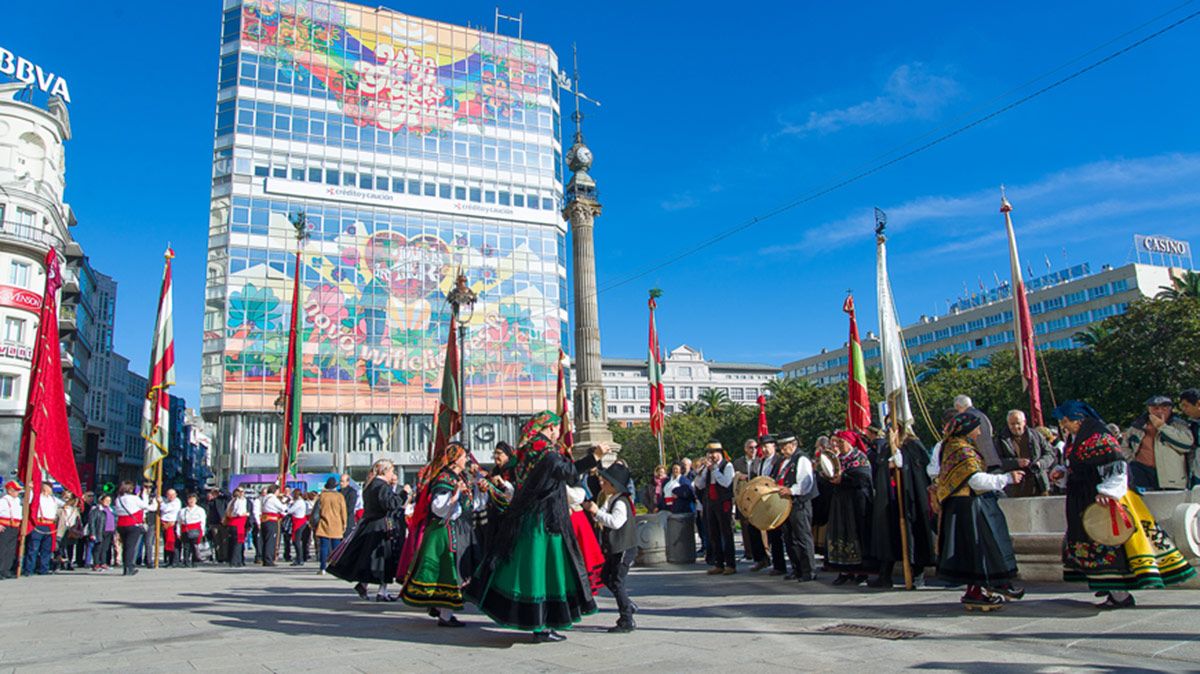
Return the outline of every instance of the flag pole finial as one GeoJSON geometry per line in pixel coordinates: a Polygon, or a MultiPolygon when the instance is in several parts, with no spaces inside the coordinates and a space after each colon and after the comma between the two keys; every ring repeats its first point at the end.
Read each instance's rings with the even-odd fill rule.
{"type": "Polygon", "coordinates": [[[1001,197],[1001,205],[1000,212],[1005,213],[1011,213],[1012,207],[1006,196],[1006,187],[1002,184],[1000,185],[1001,197]]]}

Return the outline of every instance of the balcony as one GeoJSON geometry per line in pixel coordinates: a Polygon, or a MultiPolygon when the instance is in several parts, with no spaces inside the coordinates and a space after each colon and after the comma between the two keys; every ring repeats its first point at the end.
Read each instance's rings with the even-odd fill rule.
{"type": "Polygon", "coordinates": [[[77,273],[73,270],[68,268],[63,270],[63,279],[62,292],[66,295],[75,295],[79,294],[80,290],[77,273]]]}
{"type": "Polygon", "coordinates": [[[59,310],[59,329],[61,334],[74,333],[78,330],[77,321],[77,315],[74,306],[61,306],[59,310]]]}
{"type": "Polygon", "coordinates": [[[13,244],[35,252],[42,257],[51,246],[63,252],[65,246],[63,240],[55,234],[40,227],[26,223],[5,220],[0,223],[0,243],[13,244]]]}

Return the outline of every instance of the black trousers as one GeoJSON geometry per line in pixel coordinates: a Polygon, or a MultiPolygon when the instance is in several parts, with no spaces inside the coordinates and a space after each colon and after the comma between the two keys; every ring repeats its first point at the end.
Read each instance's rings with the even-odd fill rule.
{"type": "Polygon", "coordinates": [[[601,573],[601,579],[606,588],[611,592],[616,601],[619,614],[618,624],[632,623],[633,618],[633,603],[630,598],[625,583],[626,577],[636,557],[637,548],[635,547],[621,552],[607,554],[601,573]]]}
{"type": "Polygon", "coordinates": [[[109,532],[105,532],[97,535],[92,554],[92,561],[94,566],[109,566],[112,560],[113,540],[114,534],[109,532]]]}
{"type": "Polygon", "coordinates": [[[770,546],[770,552],[771,562],[775,570],[786,573],[787,569],[787,564],[785,553],[783,525],[773,530],[767,532],[767,540],[770,546]]]}
{"type": "Polygon", "coordinates": [[[143,537],[143,530],[141,526],[130,526],[118,527],[117,530],[122,546],[122,557],[124,573],[127,575],[134,571],[136,567],[138,546],[143,537]]]}
{"type": "Polygon", "coordinates": [[[710,501],[706,504],[705,513],[707,522],[708,540],[708,545],[711,552],[713,565],[719,568],[736,568],[731,509],[729,501],[725,503],[710,501]]]}
{"type": "Polygon", "coordinates": [[[265,566],[274,565],[280,532],[280,521],[263,521],[261,524],[262,536],[262,561],[265,566]]]}
{"type": "Polygon", "coordinates": [[[16,553],[18,548],[19,534],[19,526],[7,526],[0,534],[0,578],[11,578],[15,576],[16,553]]]}
{"type": "Polygon", "coordinates": [[[295,563],[301,564],[307,561],[307,541],[309,529],[307,523],[292,533],[292,546],[295,563]]]}
{"type": "Polygon", "coordinates": [[[195,566],[202,561],[200,551],[200,543],[203,539],[198,532],[188,532],[184,531],[181,535],[177,543],[177,548],[182,550],[181,558],[183,566],[195,566]],[[197,534],[193,540],[192,536],[193,533],[197,534]]]}
{"type": "Polygon", "coordinates": [[[228,555],[228,562],[230,566],[240,567],[245,565],[245,547],[244,542],[239,542],[236,527],[226,527],[227,534],[226,536],[228,555]]]}
{"type": "Polygon", "coordinates": [[[788,519],[782,527],[784,544],[793,566],[793,570],[797,577],[802,579],[811,577],[815,573],[814,542],[812,532],[812,504],[811,499],[802,499],[794,498],[792,502],[792,509],[788,519]]]}
{"type": "Polygon", "coordinates": [[[746,549],[755,563],[767,564],[771,562],[764,544],[761,530],[755,527],[743,518],[742,523],[745,540],[746,549]]]}

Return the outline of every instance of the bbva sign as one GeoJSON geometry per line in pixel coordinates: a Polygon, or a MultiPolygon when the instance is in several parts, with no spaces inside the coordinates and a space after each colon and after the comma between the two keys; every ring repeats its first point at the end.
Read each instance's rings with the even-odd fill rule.
{"type": "Polygon", "coordinates": [[[64,79],[22,57],[16,55],[0,46],[0,74],[28,84],[36,84],[43,92],[62,98],[65,102],[70,103],[71,99],[67,83],[64,79]]]}

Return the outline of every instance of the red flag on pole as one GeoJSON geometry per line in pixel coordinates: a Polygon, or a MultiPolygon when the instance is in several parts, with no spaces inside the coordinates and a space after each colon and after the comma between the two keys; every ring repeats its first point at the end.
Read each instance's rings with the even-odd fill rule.
{"type": "Polygon", "coordinates": [[[156,480],[158,476],[158,466],[169,453],[170,426],[169,389],[175,383],[174,357],[172,270],[173,251],[168,247],[164,255],[164,267],[150,361],[147,391],[143,406],[142,437],[146,441],[143,468],[143,477],[148,480],[156,480]]]}
{"type": "Polygon", "coordinates": [[[303,321],[300,314],[303,265],[302,250],[297,248],[295,271],[283,395],[283,445],[281,453],[280,474],[280,488],[285,488],[288,474],[296,475],[299,451],[303,442],[302,401],[303,351],[303,321]]]}
{"type": "Polygon", "coordinates": [[[56,294],[62,283],[61,269],[56,250],[51,248],[45,256],[46,278],[45,289],[34,348],[26,412],[23,421],[20,451],[18,463],[20,476],[26,480],[27,497],[39,495],[44,472],[75,495],[82,493],[68,426],[61,362],[56,294]]]}
{"type": "Polygon", "coordinates": [[[1033,323],[1026,295],[1011,216],[1012,208],[1002,190],[1002,205],[1000,211],[1004,214],[1009,248],[1012,280],[1013,318],[1013,327],[1017,356],[1024,387],[1028,391],[1030,406],[1029,424],[1034,427],[1043,426],[1043,415],[1040,396],[1033,323]]]}
{"type": "Polygon", "coordinates": [[[846,426],[848,430],[863,432],[870,424],[871,418],[869,396],[865,371],[865,365],[856,320],[855,308],[852,295],[846,297],[842,310],[849,315],[848,375],[847,384],[847,403],[846,426]]]}
{"type": "Polygon", "coordinates": [[[650,417],[649,421],[652,434],[656,437],[661,437],[663,431],[665,410],[665,389],[663,381],[663,366],[660,347],[655,320],[656,298],[661,295],[661,291],[651,290],[648,302],[649,310],[648,371],[650,398],[650,417]]]}
{"type": "MultiPolygon", "coordinates": [[[[757,430],[759,438],[769,434],[766,412],[765,408],[766,400],[765,395],[759,395],[757,401],[759,408],[759,416],[757,430]]],[[[756,455],[762,459],[763,453],[761,446],[757,450],[756,455]]]]}

